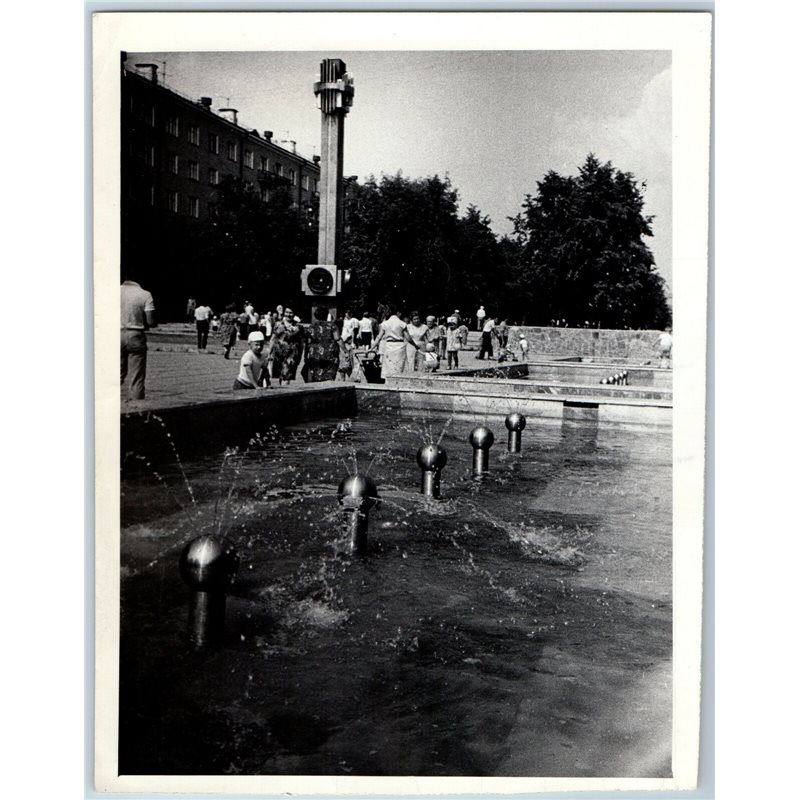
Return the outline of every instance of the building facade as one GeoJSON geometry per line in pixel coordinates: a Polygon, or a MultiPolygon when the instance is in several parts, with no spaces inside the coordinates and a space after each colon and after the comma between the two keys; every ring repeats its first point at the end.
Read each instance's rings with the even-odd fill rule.
{"type": "MultiPolygon", "coordinates": [[[[159,83],[157,65],[133,65],[123,53],[121,99],[121,252],[123,273],[132,270],[156,297],[157,306],[167,318],[179,318],[188,296],[205,292],[202,282],[194,280],[192,264],[187,262],[191,249],[188,244],[213,218],[218,189],[225,177],[237,178],[266,202],[277,188],[290,193],[292,206],[316,228],[320,171],[318,157],[309,159],[273,141],[272,132],[252,130],[239,125],[236,109],[213,109],[213,98],[204,97],[194,101],[159,83]]],[[[222,298],[204,298],[207,303],[220,302],[222,298]]]]}

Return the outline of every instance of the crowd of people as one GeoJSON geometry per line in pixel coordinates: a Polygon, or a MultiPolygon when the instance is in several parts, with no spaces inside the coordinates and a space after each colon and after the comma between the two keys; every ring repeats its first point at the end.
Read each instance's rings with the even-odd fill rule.
{"type": "MultiPolygon", "coordinates": [[[[333,320],[325,307],[318,307],[310,324],[304,325],[291,308],[278,305],[275,311],[257,312],[252,303],[246,301],[240,311],[230,304],[218,318],[209,307],[190,298],[187,304],[187,315],[197,328],[197,351],[207,350],[209,334],[216,335],[222,347],[224,358],[228,359],[238,340],[247,341],[248,349],[243,356],[233,389],[240,389],[270,386],[276,380],[279,386],[296,380],[298,365],[303,364],[301,375],[305,382],[354,379],[358,374],[359,356],[380,355],[382,377],[408,372],[434,371],[459,368],[459,352],[466,347],[470,328],[458,309],[448,316],[421,315],[417,310],[407,314],[401,309],[379,304],[377,314],[364,310],[359,317],[347,309],[341,318],[333,320]]],[[[500,352],[499,361],[507,353],[508,321],[486,317],[482,306],[477,316],[483,335],[479,359],[494,358],[495,347],[500,352]]]]}
{"type": "MultiPolygon", "coordinates": [[[[529,347],[524,334],[520,334],[514,354],[508,349],[509,327],[506,319],[490,316],[482,305],[469,320],[457,309],[447,316],[423,315],[417,310],[407,314],[401,307],[378,304],[377,313],[364,310],[359,317],[347,309],[339,319],[334,319],[326,307],[316,306],[310,324],[304,324],[291,307],[279,305],[272,311],[257,312],[253,304],[247,300],[239,309],[230,303],[219,316],[210,307],[190,297],[186,307],[187,318],[196,328],[198,352],[207,351],[209,336],[217,337],[224,359],[230,359],[238,340],[247,343],[233,386],[233,390],[248,390],[288,384],[297,379],[298,369],[304,382],[361,380],[362,360],[378,367],[383,378],[408,373],[458,369],[459,353],[466,347],[471,325],[481,335],[477,360],[527,360],[529,347]]],[[[146,330],[155,325],[153,297],[133,280],[125,280],[122,287],[122,383],[130,382],[130,399],[143,399],[146,368],[146,330]]],[[[658,343],[661,367],[670,367],[672,343],[671,329],[666,329],[658,343]]]]}

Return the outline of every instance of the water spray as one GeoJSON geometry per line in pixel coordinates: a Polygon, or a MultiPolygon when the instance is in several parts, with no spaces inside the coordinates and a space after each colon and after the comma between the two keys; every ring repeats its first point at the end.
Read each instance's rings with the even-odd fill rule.
{"type": "Polygon", "coordinates": [[[422,478],[421,491],[423,495],[438,499],[440,495],[440,474],[447,462],[447,453],[443,448],[435,444],[429,444],[419,449],[416,456],[417,462],[422,471],[422,478]]]}
{"type": "Polygon", "coordinates": [[[521,450],[521,438],[522,432],[526,425],[526,420],[525,416],[517,412],[512,412],[505,418],[505,425],[508,430],[508,453],[519,453],[521,450]]]}
{"type": "Polygon", "coordinates": [[[349,530],[351,551],[358,555],[365,555],[367,550],[368,520],[369,511],[378,505],[379,500],[375,482],[367,476],[357,474],[346,477],[340,484],[338,490],[339,503],[343,506],[347,519],[347,526],[349,530]]]}
{"type": "Polygon", "coordinates": [[[189,612],[188,629],[190,643],[198,648],[212,647],[220,644],[223,638],[226,602],[226,590],[238,570],[239,559],[235,549],[218,538],[210,536],[201,536],[191,541],[182,552],[179,564],[181,576],[192,590],[189,612]]]}
{"type": "Polygon", "coordinates": [[[469,441],[473,448],[473,477],[479,477],[488,471],[489,457],[489,449],[494,442],[494,436],[491,430],[484,426],[478,426],[472,430],[469,436],[469,441]]]}

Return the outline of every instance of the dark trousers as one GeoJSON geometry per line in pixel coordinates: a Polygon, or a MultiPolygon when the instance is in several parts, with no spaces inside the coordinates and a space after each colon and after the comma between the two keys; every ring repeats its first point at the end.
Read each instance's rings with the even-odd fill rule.
{"type": "Polygon", "coordinates": [[[206,349],[210,324],[209,320],[196,320],[197,334],[197,345],[198,349],[206,349]]]}
{"type": "Polygon", "coordinates": [[[481,346],[478,357],[481,361],[487,353],[489,358],[493,357],[492,332],[482,332],[481,346]]]}

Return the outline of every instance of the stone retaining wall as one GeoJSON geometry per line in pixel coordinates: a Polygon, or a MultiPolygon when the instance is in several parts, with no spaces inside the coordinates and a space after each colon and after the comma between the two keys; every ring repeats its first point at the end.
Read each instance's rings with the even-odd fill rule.
{"type": "Polygon", "coordinates": [[[529,344],[529,360],[538,355],[633,359],[643,363],[649,360],[657,360],[658,354],[657,344],[660,331],[646,330],[622,330],[515,326],[510,328],[509,337],[509,349],[519,354],[519,336],[523,331],[529,344]]]}

